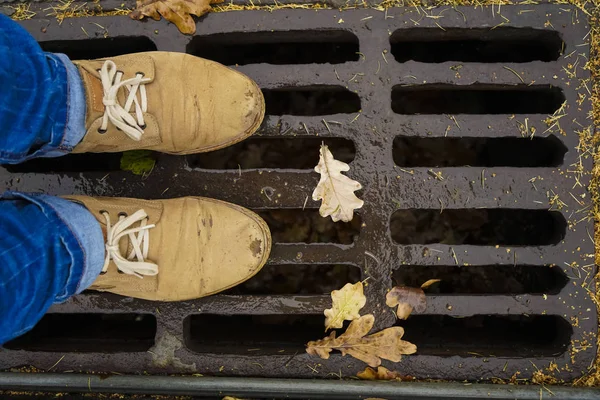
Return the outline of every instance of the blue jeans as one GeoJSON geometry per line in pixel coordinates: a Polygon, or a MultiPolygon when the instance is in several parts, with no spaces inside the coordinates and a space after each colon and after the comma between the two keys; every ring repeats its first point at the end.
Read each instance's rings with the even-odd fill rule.
{"type": "MultiPolygon", "coordinates": [[[[104,241],[100,224],[85,207],[67,200],[42,194],[28,194],[9,192],[0,197],[0,344],[22,334],[33,327],[53,303],[62,302],[90,286],[102,270],[104,256],[104,241]]],[[[14,164],[38,157],[55,157],[67,154],[80,142],[85,133],[85,95],[83,85],[76,67],[65,55],[45,53],[31,36],[15,22],[0,14],[0,164],[14,164]]]]}

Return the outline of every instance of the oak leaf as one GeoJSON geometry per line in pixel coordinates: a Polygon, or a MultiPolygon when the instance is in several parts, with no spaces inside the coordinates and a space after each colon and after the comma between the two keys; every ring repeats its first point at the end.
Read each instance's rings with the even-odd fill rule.
{"type": "Polygon", "coordinates": [[[161,15],[167,20],[175,24],[180,31],[185,34],[194,34],[196,31],[196,24],[191,15],[202,16],[211,10],[211,4],[215,4],[223,2],[223,0],[137,0],[136,9],[132,11],[129,15],[132,19],[140,20],[147,16],[158,21],[161,15]]]}
{"type": "Polygon", "coordinates": [[[362,281],[355,284],[347,283],[341,290],[335,290],[331,292],[332,304],[332,308],[324,310],[325,320],[325,331],[334,328],[342,328],[345,320],[351,321],[360,317],[359,311],[366,303],[366,297],[363,292],[363,286],[362,281]]]}
{"type": "Polygon", "coordinates": [[[395,362],[399,362],[403,354],[411,354],[415,353],[417,349],[415,345],[409,342],[401,340],[405,330],[401,327],[392,327],[367,336],[374,323],[374,317],[371,313],[357,319],[351,322],[347,329],[343,334],[336,338],[336,331],[332,332],[329,336],[319,340],[308,342],[306,350],[308,354],[316,355],[324,359],[328,359],[332,350],[338,350],[344,355],[348,354],[366,363],[372,367],[378,367],[381,363],[381,358],[395,362]]]}
{"type": "Polygon", "coordinates": [[[414,288],[401,286],[397,286],[387,293],[386,298],[386,305],[390,307],[398,306],[396,314],[399,319],[407,319],[413,310],[417,312],[424,312],[426,309],[426,298],[422,288],[414,288]]]}
{"type": "Polygon", "coordinates": [[[322,145],[320,149],[320,157],[318,165],[314,169],[316,172],[321,174],[321,178],[312,195],[313,200],[323,200],[319,211],[321,216],[325,217],[330,216],[334,222],[341,221],[348,222],[352,220],[354,210],[362,207],[364,202],[357,197],[354,192],[362,188],[361,184],[342,174],[344,172],[349,170],[349,165],[335,159],[326,145],[322,145]]]}
{"type": "Polygon", "coordinates": [[[378,366],[376,370],[370,367],[366,367],[362,372],[357,373],[357,377],[364,380],[392,380],[407,381],[414,380],[414,377],[406,375],[403,375],[395,371],[391,371],[386,368],[382,366],[378,366]]]}

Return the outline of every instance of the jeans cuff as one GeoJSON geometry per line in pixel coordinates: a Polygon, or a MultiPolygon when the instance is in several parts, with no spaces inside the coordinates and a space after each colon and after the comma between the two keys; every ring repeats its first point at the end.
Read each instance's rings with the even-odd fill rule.
{"type": "Polygon", "coordinates": [[[44,202],[53,208],[57,215],[64,221],[79,243],[84,253],[84,260],[82,273],[75,294],[79,294],[90,286],[101,273],[104,262],[105,253],[104,248],[104,238],[100,224],[87,208],[77,203],[62,198],[44,195],[41,196],[44,202]]]}
{"type": "Polygon", "coordinates": [[[67,117],[63,139],[59,147],[47,152],[43,157],[58,157],[70,153],[74,147],[81,142],[86,133],[85,125],[86,105],[86,100],[83,82],[80,74],[77,68],[65,54],[57,53],[46,53],[51,57],[56,59],[64,65],[67,73],[67,117]]]}

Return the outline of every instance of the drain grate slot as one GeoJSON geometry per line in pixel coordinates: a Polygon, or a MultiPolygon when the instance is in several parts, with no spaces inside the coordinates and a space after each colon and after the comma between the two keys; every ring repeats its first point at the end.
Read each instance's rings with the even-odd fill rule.
{"type": "Polygon", "coordinates": [[[560,88],[546,85],[526,85],[476,84],[463,86],[443,84],[426,84],[424,85],[394,86],[392,90],[392,109],[395,113],[408,115],[421,114],[552,114],[559,109],[566,99],[560,88]]]}
{"type": "Polygon", "coordinates": [[[555,245],[565,236],[566,222],[563,215],[558,212],[543,210],[519,209],[446,209],[442,211],[434,209],[407,209],[394,211],[390,221],[390,227],[392,239],[399,244],[425,244],[440,243],[450,245],[498,245],[531,246],[555,245]]]}
{"type": "Polygon", "coordinates": [[[438,293],[445,294],[557,294],[569,281],[561,269],[555,266],[521,265],[449,266],[443,266],[435,265],[429,266],[399,265],[392,276],[394,286],[398,285],[402,286],[417,287],[429,279],[441,279],[440,282],[428,289],[428,294],[438,293]]]}
{"type": "Polygon", "coordinates": [[[499,27],[495,29],[463,29],[451,28],[442,30],[438,28],[416,28],[396,30],[390,37],[391,53],[398,62],[414,61],[428,63],[440,63],[450,61],[488,63],[504,62],[509,63],[522,63],[536,61],[548,62],[557,60],[564,50],[564,43],[557,31],[526,28],[499,27]]]}
{"type": "Polygon", "coordinates": [[[355,156],[355,144],[350,140],[338,138],[302,137],[270,138],[259,138],[255,137],[218,151],[195,155],[187,156],[188,165],[193,168],[227,170],[267,168],[272,169],[299,169],[312,170],[319,161],[319,149],[322,143],[328,146],[337,159],[346,163],[351,163],[355,156]]]}
{"type": "Polygon", "coordinates": [[[145,352],[153,346],[157,327],[156,317],[149,314],[112,314],[46,314],[34,328],[24,335],[4,344],[4,348],[14,350],[55,352],[76,352],[80,353],[89,352],[115,353],[122,352],[145,352]]]}
{"type": "Polygon", "coordinates": [[[187,53],[212,60],[227,65],[241,65],[263,63],[279,65],[288,64],[298,64],[325,63],[336,64],[359,60],[359,40],[352,32],[341,30],[304,30],[302,31],[246,32],[233,32],[194,37],[187,46],[187,53]]]}
{"type": "Polygon", "coordinates": [[[152,51],[156,51],[157,47],[153,41],[147,37],[143,36],[122,36],[120,37],[112,37],[97,39],[75,40],[65,40],[43,41],[39,42],[42,49],[47,52],[62,53],[66,54],[71,60],[81,60],[111,57],[133,53],[152,51]]]}
{"type": "Polygon", "coordinates": [[[262,89],[265,98],[266,108],[266,115],[282,115],[315,116],[335,114],[345,114],[358,112],[361,108],[361,103],[358,95],[341,86],[325,85],[315,85],[317,86],[295,87],[288,87],[273,89],[262,89]]]}
{"type": "Polygon", "coordinates": [[[185,346],[192,351],[200,353],[229,354],[243,354],[247,356],[303,353],[307,342],[323,336],[323,315],[236,315],[228,316],[212,314],[196,314],[188,317],[185,322],[185,346]],[[238,334],[243,331],[243,335],[238,334]]]}
{"type": "Polygon", "coordinates": [[[14,173],[31,173],[50,174],[60,172],[70,172],[74,173],[100,171],[116,171],[120,170],[120,161],[123,153],[107,153],[97,154],[89,153],[87,154],[71,154],[56,158],[43,158],[30,160],[24,163],[11,165],[7,164],[2,166],[9,172],[14,173]]]}
{"type": "Polygon", "coordinates": [[[355,283],[361,280],[361,271],[357,266],[344,264],[332,265],[307,265],[290,264],[286,265],[266,265],[255,277],[229,290],[225,294],[235,295],[244,294],[261,295],[318,294],[325,294],[338,289],[348,283],[355,283]]]}
{"type": "Polygon", "coordinates": [[[347,223],[341,222],[334,223],[330,218],[325,218],[321,217],[318,210],[314,209],[271,209],[271,210],[256,211],[267,223],[270,229],[274,243],[325,243],[352,244],[357,238],[360,232],[362,221],[360,215],[355,214],[353,220],[347,223]]]}
{"type": "Polygon", "coordinates": [[[420,354],[427,355],[473,357],[546,357],[557,356],[565,352],[569,344],[572,333],[572,326],[561,317],[549,315],[521,316],[478,315],[469,317],[459,318],[435,315],[415,315],[397,325],[405,328],[405,339],[416,344],[420,354]]]}
{"type": "Polygon", "coordinates": [[[449,138],[445,137],[411,137],[397,136],[393,144],[393,156],[395,164],[400,167],[453,167],[466,166],[489,167],[551,167],[560,166],[563,162],[567,149],[561,141],[554,136],[527,138],[505,137],[498,138],[478,137],[449,138]]]}

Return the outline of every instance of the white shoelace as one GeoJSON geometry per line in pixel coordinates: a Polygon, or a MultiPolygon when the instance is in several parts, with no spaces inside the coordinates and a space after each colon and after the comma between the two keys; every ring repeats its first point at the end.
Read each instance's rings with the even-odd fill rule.
{"type": "Polygon", "coordinates": [[[145,83],[152,79],[147,78],[143,78],[143,73],[137,73],[135,77],[122,81],[123,72],[117,70],[116,64],[110,60],[106,60],[99,71],[104,93],[103,102],[105,110],[99,132],[106,131],[108,126],[109,121],[120,129],[132,139],[138,141],[140,140],[144,131],[145,125],[143,113],[147,111],[147,98],[146,94],[145,83]],[[119,89],[124,86],[130,91],[123,108],[119,103],[118,105],[117,97],[119,89]],[[135,104],[135,112],[137,120],[130,114],[131,106],[135,104]],[[137,98],[138,89],[140,100],[137,98]]]}
{"type": "Polygon", "coordinates": [[[105,262],[102,271],[103,273],[107,271],[110,261],[113,260],[119,271],[131,275],[135,275],[142,278],[142,275],[151,276],[158,274],[158,267],[156,264],[144,261],[147,257],[149,248],[149,229],[154,228],[155,224],[147,224],[148,216],[143,209],[130,216],[120,215],[118,222],[111,226],[110,217],[108,212],[101,212],[105,219],[107,228],[106,253],[105,262]],[[119,240],[127,235],[133,248],[127,258],[120,253],[119,240]],[[130,228],[139,221],[140,226],[136,228],[130,228]]]}

